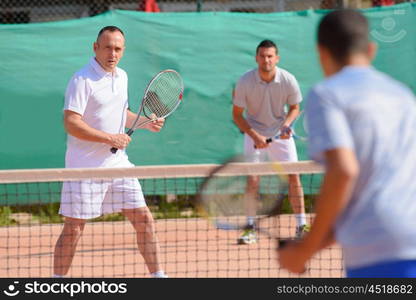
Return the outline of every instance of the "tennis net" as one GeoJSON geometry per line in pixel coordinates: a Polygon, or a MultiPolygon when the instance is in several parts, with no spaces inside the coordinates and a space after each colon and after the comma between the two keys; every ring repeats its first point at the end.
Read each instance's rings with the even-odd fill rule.
{"type": "MultiPolygon", "coordinates": [[[[88,186],[102,186],[115,180],[137,178],[140,183],[148,206],[152,212],[156,225],[156,233],[160,246],[160,258],[162,267],[170,277],[209,277],[213,278],[236,277],[298,277],[278,267],[276,257],[275,242],[261,236],[257,243],[248,245],[237,245],[238,232],[217,230],[201,215],[195,204],[196,194],[202,182],[217,165],[198,165],[149,166],[128,168],[71,169],[0,170],[0,277],[49,277],[53,276],[54,249],[63,227],[63,219],[58,212],[62,194],[71,195],[81,191],[82,197],[87,198],[104,192],[88,186]],[[62,189],[64,182],[70,183],[71,188],[62,189]],[[78,184],[83,181],[82,189],[78,184]]],[[[149,272],[137,246],[136,233],[130,222],[122,215],[113,213],[88,221],[76,248],[77,249],[67,276],[72,277],[149,277],[149,272]]],[[[322,168],[311,161],[284,164],[284,172],[291,174],[300,174],[305,196],[306,209],[309,222],[313,220],[313,204],[320,185],[322,168]]],[[[306,273],[300,277],[344,277],[341,249],[336,245],[319,253],[311,262],[306,273]]],[[[288,206],[284,214],[277,217],[269,224],[284,235],[291,236],[296,226],[295,218],[288,206]]],[[[262,173],[261,164],[249,163],[247,168],[239,170],[257,175],[262,173]]],[[[110,199],[118,197],[110,193],[110,199]]]]}

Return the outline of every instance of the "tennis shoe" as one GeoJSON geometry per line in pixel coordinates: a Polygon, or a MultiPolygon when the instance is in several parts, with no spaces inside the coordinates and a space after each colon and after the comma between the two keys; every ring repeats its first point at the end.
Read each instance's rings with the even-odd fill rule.
{"type": "Polygon", "coordinates": [[[257,235],[254,229],[246,229],[238,239],[237,241],[239,245],[244,244],[252,244],[257,242],[257,235]]]}
{"type": "Polygon", "coordinates": [[[308,225],[301,225],[296,228],[296,239],[299,239],[303,237],[306,233],[310,231],[310,226],[308,225]]]}

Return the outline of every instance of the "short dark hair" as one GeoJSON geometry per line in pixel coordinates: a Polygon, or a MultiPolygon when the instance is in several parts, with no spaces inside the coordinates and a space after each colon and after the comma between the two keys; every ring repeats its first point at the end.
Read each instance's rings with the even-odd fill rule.
{"type": "Polygon", "coordinates": [[[121,29],[116,26],[106,26],[102,28],[99,32],[97,36],[97,42],[99,38],[105,31],[115,32],[117,31],[121,33],[123,36],[124,38],[124,33],[121,29]]]}
{"type": "Polygon", "coordinates": [[[273,41],[269,40],[266,39],[266,40],[261,41],[257,47],[256,50],[256,55],[258,52],[260,47],[261,48],[275,48],[276,52],[277,55],[278,53],[278,49],[276,45],[273,41]]]}
{"type": "Polygon", "coordinates": [[[337,10],[329,13],[323,17],[319,24],[317,40],[318,40],[318,45],[323,46],[330,52],[334,59],[341,63],[345,63],[345,61],[351,54],[358,53],[364,53],[367,49],[369,42],[369,29],[368,22],[365,16],[358,11],[350,9],[345,9],[341,10],[337,10]]]}

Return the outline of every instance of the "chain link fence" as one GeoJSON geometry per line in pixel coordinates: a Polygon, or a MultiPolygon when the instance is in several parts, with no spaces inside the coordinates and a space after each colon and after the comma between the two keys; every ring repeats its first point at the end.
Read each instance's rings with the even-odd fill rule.
{"type": "Polygon", "coordinates": [[[357,8],[365,8],[374,6],[387,5],[403,2],[409,0],[156,0],[42,0],[0,0],[0,23],[10,24],[11,23],[25,23],[42,22],[81,18],[96,15],[112,9],[138,10],[152,12],[196,12],[217,11],[232,12],[265,13],[302,10],[311,9],[329,9],[346,7],[357,8]]]}

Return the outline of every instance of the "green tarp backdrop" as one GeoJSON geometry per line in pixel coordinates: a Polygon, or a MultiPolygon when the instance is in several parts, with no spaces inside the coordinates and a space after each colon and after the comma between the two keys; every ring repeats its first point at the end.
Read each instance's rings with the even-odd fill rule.
{"type": "MultiPolygon", "coordinates": [[[[135,111],[147,83],[156,72],[168,68],[178,70],[184,78],[185,88],[184,100],[180,108],[167,120],[166,127],[158,134],[142,131],[135,132],[128,148],[129,159],[136,165],[206,163],[217,163],[242,150],[242,137],[231,119],[231,92],[235,83],[244,72],[256,66],[254,58],[256,45],[263,39],[272,39],[278,44],[281,57],[280,66],[288,70],[296,76],[300,84],[304,98],[312,85],[322,78],[315,49],[315,27],[325,11],[311,11],[265,14],[223,13],[167,13],[151,14],[129,11],[112,11],[95,17],[68,21],[34,24],[0,25],[0,169],[37,168],[52,168],[64,166],[66,136],[63,126],[63,105],[65,88],[72,74],[86,64],[93,55],[92,45],[100,28],[107,25],[116,25],[124,30],[126,37],[126,53],[119,66],[128,72],[130,104],[135,111]]],[[[372,39],[378,43],[379,51],[374,63],[376,67],[403,82],[416,91],[416,3],[409,3],[391,7],[375,8],[364,11],[370,21],[372,39]]],[[[307,159],[304,145],[299,145],[300,159],[307,159]]]]}

